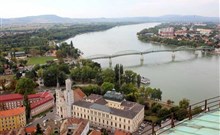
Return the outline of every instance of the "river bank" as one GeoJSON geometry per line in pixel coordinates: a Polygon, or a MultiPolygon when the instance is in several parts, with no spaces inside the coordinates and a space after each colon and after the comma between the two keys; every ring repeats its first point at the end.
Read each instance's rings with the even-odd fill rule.
{"type": "MultiPolygon", "coordinates": [[[[183,98],[188,98],[191,103],[199,101],[205,98],[212,97],[219,94],[219,56],[213,55],[202,55],[201,51],[196,58],[194,52],[190,51],[181,51],[175,53],[175,61],[172,61],[172,53],[170,52],[155,53],[144,55],[144,61],[143,65],[140,65],[140,56],[125,56],[112,59],[112,64],[113,68],[117,63],[123,64],[125,69],[133,70],[135,72],[143,76],[150,78],[151,82],[150,87],[156,88],[160,88],[163,92],[162,96],[162,100],[165,101],[171,98],[176,104],[183,98]]],[[[73,41],[74,46],[80,49],[84,53],[83,57],[88,57],[93,55],[102,54],[107,54],[109,55],[128,50],[144,51],[150,49],[157,50],[170,49],[174,47],[161,44],[145,43],[142,42],[137,39],[136,33],[144,28],[148,28],[153,27],[160,23],[144,23],[146,24],[129,25],[125,26],[115,27],[106,31],[96,32],[86,34],[82,34],[70,39],[65,41],[69,42],[73,41]]],[[[97,62],[101,63],[102,67],[106,68],[109,67],[109,59],[104,59],[102,60],[94,60],[97,62]]]]}

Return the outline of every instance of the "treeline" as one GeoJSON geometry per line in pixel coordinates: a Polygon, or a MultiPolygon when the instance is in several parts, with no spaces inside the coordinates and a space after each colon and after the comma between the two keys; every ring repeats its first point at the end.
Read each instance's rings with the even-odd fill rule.
{"type": "Polygon", "coordinates": [[[139,34],[138,39],[144,42],[154,42],[166,44],[170,45],[185,46],[191,46],[193,47],[204,46],[207,45],[203,42],[205,41],[200,40],[196,41],[184,40],[172,39],[166,38],[162,38],[155,36],[150,36],[140,35],[139,34]]]}
{"type": "Polygon", "coordinates": [[[89,32],[99,31],[108,29],[118,25],[120,24],[114,23],[108,23],[106,24],[82,24],[74,25],[62,28],[56,28],[54,27],[50,29],[40,29],[35,31],[31,33],[20,34],[18,35],[6,36],[0,37],[0,49],[4,51],[9,50],[12,48],[18,48],[22,47],[23,48],[27,47],[40,46],[44,46],[48,45],[49,41],[54,40],[56,40],[61,41],[77,35],[78,34],[89,32]]]}

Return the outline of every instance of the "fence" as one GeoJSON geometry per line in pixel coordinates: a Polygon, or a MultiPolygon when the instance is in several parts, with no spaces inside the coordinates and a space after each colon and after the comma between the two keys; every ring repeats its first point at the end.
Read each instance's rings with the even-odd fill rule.
{"type": "MultiPolygon", "coordinates": [[[[187,115],[188,120],[194,119],[192,118],[195,117],[199,114],[203,112],[207,112],[215,110],[220,108],[220,96],[215,96],[217,97],[210,98],[202,101],[188,106],[187,111],[187,115]]],[[[174,117],[175,112],[174,112],[160,119],[163,119],[163,121],[159,121],[155,123],[151,123],[152,127],[142,133],[144,135],[153,135],[160,134],[165,132],[171,128],[173,128],[178,125],[185,121],[186,119],[183,121],[177,121],[174,117]],[[159,126],[156,125],[158,124],[159,126]]]]}

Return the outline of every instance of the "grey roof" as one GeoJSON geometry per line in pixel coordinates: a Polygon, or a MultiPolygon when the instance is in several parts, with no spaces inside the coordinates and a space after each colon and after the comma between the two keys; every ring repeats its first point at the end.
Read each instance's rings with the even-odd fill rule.
{"type": "Polygon", "coordinates": [[[108,107],[107,106],[94,103],[94,104],[89,107],[92,109],[103,111],[109,113],[111,112],[111,109],[108,107]]]}
{"type": "Polygon", "coordinates": [[[113,91],[107,91],[104,95],[103,97],[106,99],[117,101],[121,102],[122,101],[124,100],[124,96],[120,93],[115,91],[116,90],[111,90],[113,91]]]}
{"type": "Polygon", "coordinates": [[[73,105],[74,105],[86,108],[90,108],[90,106],[94,103],[83,101],[85,100],[79,100],[81,101],[74,102],[73,105]]]}
{"type": "Polygon", "coordinates": [[[85,99],[94,100],[95,100],[95,101],[103,97],[101,95],[93,94],[92,94],[90,95],[85,99]]]}
{"type": "MultiPolygon", "coordinates": [[[[89,108],[105,112],[118,116],[126,118],[133,119],[144,107],[143,105],[133,102],[127,101],[123,101],[121,105],[125,107],[125,109],[118,109],[106,106],[105,104],[99,104],[98,102],[93,103],[85,101],[86,100],[80,100],[82,101],[78,101],[74,103],[74,105],[86,108],[89,108]]],[[[101,102],[103,103],[103,101],[105,99],[101,98],[104,99],[101,102]]],[[[105,102],[107,103],[106,100],[105,102]]]]}

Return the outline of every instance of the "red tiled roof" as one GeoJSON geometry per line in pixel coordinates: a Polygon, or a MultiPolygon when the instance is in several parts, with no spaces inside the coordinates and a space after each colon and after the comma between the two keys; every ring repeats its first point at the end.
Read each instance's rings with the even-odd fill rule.
{"type": "Polygon", "coordinates": [[[0,111],[0,117],[6,117],[19,115],[23,113],[25,113],[25,107],[19,107],[17,108],[8,110],[0,111]]]}
{"type": "Polygon", "coordinates": [[[89,135],[101,135],[101,132],[97,130],[93,130],[89,135]]]}
{"type": "Polygon", "coordinates": [[[74,90],[73,89],[74,95],[74,101],[78,101],[83,99],[83,98],[87,96],[82,92],[83,91],[79,88],[78,88],[74,90]]]}
{"type": "Polygon", "coordinates": [[[1,95],[0,98],[0,102],[4,102],[14,100],[22,100],[23,98],[24,97],[20,94],[9,94],[5,95],[1,95]]]}
{"type": "Polygon", "coordinates": [[[39,98],[42,98],[40,101],[32,103],[31,105],[31,109],[35,108],[51,100],[53,100],[53,95],[48,92],[44,92],[42,93],[41,93],[39,98]]]}
{"type": "Polygon", "coordinates": [[[32,127],[26,127],[25,130],[26,133],[35,133],[36,131],[36,127],[34,126],[30,126],[32,127]]]}
{"type": "Polygon", "coordinates": [[[124,130],[116,129],[114,133],[114,135],[131,135],[131,133],[123,131],[124,130]]]}

